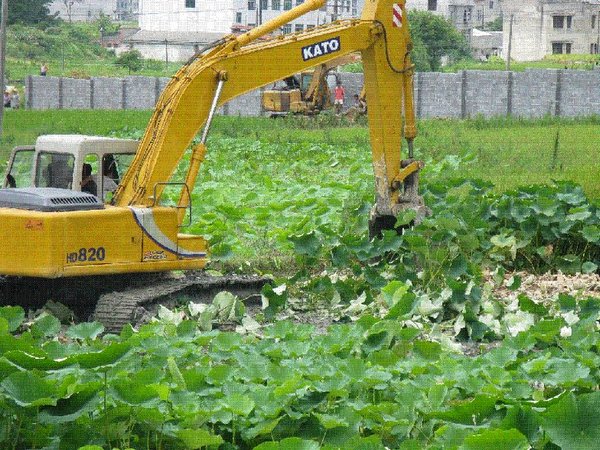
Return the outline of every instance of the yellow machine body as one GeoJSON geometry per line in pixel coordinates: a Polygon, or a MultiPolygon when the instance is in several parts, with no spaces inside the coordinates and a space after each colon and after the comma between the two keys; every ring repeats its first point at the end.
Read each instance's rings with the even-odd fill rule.
{"type": "Polygon", "coordinates": [[[299,90],[286,91],[282,90],[265,90],[262,95],[262,108],[267,111],[280,112],[286,112],[290,110],[290,96],[291,92],[299,92],[299,90]]]}
{"type": "Polygon", "coordinates": [[[0,273],[7,275],[52,278],[67,276],[94,275],[133,272],[150,272],[204,268],[207,258],[207,243],[202,237],[178,234],[177,211],[172,208],[133,208],[108,206],[104,209],[87,211],[44,212],[23,210],[12,208],[0,208],[0,215],[3,225],[0,229],[0,240],[5,243],[6,251],[0,252],[0,273]]]}

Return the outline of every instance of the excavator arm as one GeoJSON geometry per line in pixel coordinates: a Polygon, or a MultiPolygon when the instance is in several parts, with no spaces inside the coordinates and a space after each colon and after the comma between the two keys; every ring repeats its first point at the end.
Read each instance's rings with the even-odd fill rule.
{"type": "MultiPolygon", "coordinates": [[[[396,216],[399,210],[421,202],[416,195],[415,180],[422,163],[409,160],[402,162],[401,145],[403,134],[409,143],[409,155],[412,159],[412,140],[416,134],[414,121],[412,80],[413,68],[409,55],[412,46],[404,8],[405,0],[367,0],[360,20],[340,21],[308,31],[257,42],[256,40],[309,11],[325,6],[326,0],[307,0],[301,5],[243,35],[226,37],[182,67],[167,86],[161,96],[133,161],[114,196],[113,204],[117,206],[151,207],[156,204],[164,185],[170,178],[199,130],[205,126],[201,142],[193,148],[184,190],[189,192],[193,187],[206,150],[205,143],[210,122],[217,107],[240,95],[312,67],[354,52],[361,52],[364,67],[376,192],[375,217],[396,216]],[[403,132],[403,115],[406,120],[403,132]]],[[[180,206],[188,202],[182,192],[180,206]]],[[[178,219],[183,220],[183,212],[178,219]]]]}

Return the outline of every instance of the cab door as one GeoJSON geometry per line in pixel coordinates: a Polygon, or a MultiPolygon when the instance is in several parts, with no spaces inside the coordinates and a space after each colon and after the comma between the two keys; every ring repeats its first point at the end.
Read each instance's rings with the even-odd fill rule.
{"type": "Polygon", "coordinates": [[[7,168],[5,177],[2,184],[2,188],[9,188],[16,187],[20,188],[33,186],[33,174],[35,147],[33,146],[20,146],[14,148],[11,154],[7,168]]]}

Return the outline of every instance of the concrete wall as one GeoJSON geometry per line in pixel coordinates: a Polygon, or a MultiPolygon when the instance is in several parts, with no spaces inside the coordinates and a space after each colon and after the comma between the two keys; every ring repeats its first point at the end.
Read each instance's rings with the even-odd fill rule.
{"type": "MultiPolygon", "coordinates": [[[[491,117],[508,115],[531,118],[552,115],[568,117],[600,115],[600,70],[586,71],[562,70],[529,70],[521,73],[498,71],[464,71],[457,73],[418,73],[415,77],[415,109],[419,117],[462,118],[478,116],[491,117]]],[[[111,78],[93,78],[89,80],[30,76],[26,83],[26,107],[33,109],[151,109],[168,82],[168,78],[141,77],[111,78]]],[[[227,115],[257,116],[262,114],[259,89],[232,100],[220,110],[227,115]]],[[[346,90],[347,106],[353,104],[353,95],[359,93],[363,84],[362,74],[341,73],[341,78],[346,90]]],[[[336,80],[331,76],[328,80],[332,88],[336,80]]]]}

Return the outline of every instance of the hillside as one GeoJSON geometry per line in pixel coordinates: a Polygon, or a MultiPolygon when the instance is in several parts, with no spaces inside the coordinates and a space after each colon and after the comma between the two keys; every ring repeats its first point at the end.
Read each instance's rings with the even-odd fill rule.
{"type": "MultiPolygon", "coordinates": [[[[7,40],[7,74],[8,84],[15,84],[20,85],[27,76],[38,74],[40,65],[45,61],[49,66],[49,74],[55,76],[67,76],[79,78],[84,78],[92,76],[123,76],[128,75],[128,70],[115,64],[116,58],[113,52],[102,47],[100,41],[99,23],[58,23],[44,28],[17,24],[9,26],[7,40]]],[[[164,63],[156,61],[144,61],[144,68],[137,74],[148,75],[170,75],[179,67],[179,63],[171,64],[166,69],[164,63]]]]}

